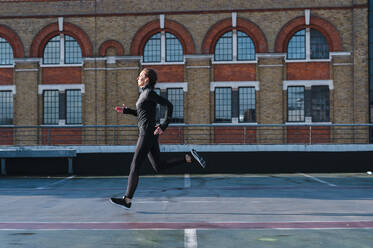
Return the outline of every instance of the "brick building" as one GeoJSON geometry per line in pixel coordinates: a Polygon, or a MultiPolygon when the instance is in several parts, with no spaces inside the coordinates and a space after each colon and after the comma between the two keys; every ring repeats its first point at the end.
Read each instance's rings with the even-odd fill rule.
{"type": "MultiPolygon", "coordinates": [[[[0,144],[86,144],[105,143],[105,136],[111,134],[97,135],[93,141],[81,125],[109,125],[136,124],[135,118],[124,118],[113,111],[113,106],[125,103],[133,108],[138,95],[136,77],[143,67],[155,68],[159,76],[158,93],[170,99],[175,105],[173,122],[188,124],[214,124],[210,127],[202,128],[197,130],[210,138],[199,143],[241,143],[234,140],[238,135],[238,140],[245,136],[245,143],[266,143],[266,129],[261,129],[260,124],[290,124],[278,137],[277,142],[298,143],[299,134],[293,141],[292,134],[302,132],[304,127],[295,127],[291,124],[348,124],[369,123],[368,22],[368,0],[279,1],[275,0],[253,1],[242,0],[228,1],[199,1],[99,0],[1,0],[0,5],[0,124],[2,128],[0,144]],[[15,127],[28,125],[39,126],[58,125],[65,128],[26,129],[27,134],[38,139],[19,141],[15,127]]],[[[358,142],[368,142],[368,131],[360,135],[341,133],[336,129],[325,128],[314,128],[314,135],[322,134],[322,142],[329,142],[330,137],[360,136],[358,142]]],[[[170,126],[166,135],[171,143],[196,142],[188,138],[190,127],[170,126]],[[175,140],[181,133],[184,140],[175,140]]]]}

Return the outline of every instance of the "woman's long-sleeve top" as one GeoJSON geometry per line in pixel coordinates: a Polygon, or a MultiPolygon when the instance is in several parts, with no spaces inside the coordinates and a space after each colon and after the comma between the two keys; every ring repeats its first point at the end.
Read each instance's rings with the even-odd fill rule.
{"type": "Polygon", "coordinates": [[[167,128],[170,121],[172,117],[173,107],[172,103],[167,99],[160,96],[154,92],[153,88],[148,85],[143,88],[141,93],[136,103],[136,110],[128,108],[124,108],[123,111],[124,114],[130,114],[138,117],[138,124],[140,135],[144,135],[150,132],[153,133],[155,129],[156,123],[156,107],[158,103],[166,107],[164,122],[160,123],[160,127],[163,131],[167,128]]]}

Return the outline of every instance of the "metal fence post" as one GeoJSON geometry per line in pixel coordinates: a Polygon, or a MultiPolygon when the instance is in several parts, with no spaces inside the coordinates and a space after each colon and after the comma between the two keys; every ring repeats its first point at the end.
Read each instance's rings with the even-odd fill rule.
{"type": "Polygon", "coordinates": [[[309,145],[313,144],[312,143],[312,125],[309,125],[309,145]]]}
{"type": "Polygon", "coordinates": [[[244,128],[244,133],[243,137],[244,141],[243,139],[243,144],[246,144],[246,125],[244,128]]]}

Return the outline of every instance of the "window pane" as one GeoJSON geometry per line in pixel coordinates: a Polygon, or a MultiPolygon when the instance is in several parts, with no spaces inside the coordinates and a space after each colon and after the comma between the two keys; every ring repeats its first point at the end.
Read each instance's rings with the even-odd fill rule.
{"type": "Polygon", "coordinates": [[[44,49],[43,60],[43,64],[60,64],[60,37],[59,35],[49,40],[44,49]]]}
{"type": "Polygon", "coordinates": [[[9,125],[13,124],[13,95],[11,91],[0,91],[0,125],[9,125]]]}
{"type": "Polygon", "coordinates": [[[159,33],[157,33],[150,38],[145,45],[144,50],[144,62],[161,62],[161,34],[159,33]]]}
{"type": "Polygon", "coordinates": [[[183,61],[183,49],[181,44],[179,40],[174,35],[170,33],[166,33],[166,61],[168,62],[172,62],[183,61]]]}
{"type": "Polygon", "coordinates": [[[288,113],[288,121],[291,122],[303,122],[304,120],[304,87],[288,87],[288,107],[287,105],[288,113]]]}
{"type": "Polygon", "coordinates": [[[232,102],[232,89],[230,88],[216,88],[215,91],[215,122],[231,122],[232,114],[232,106],[231,108],[232,102]]]}
{"type": "Polygon", "coordinates": [[[255,49],[254,44],[252,40],[246,33],[239,31],[237,33],[237,59],[240,60],[255,60],[255,49]]]}
{"type": "Polygon", "coordinates": [[[243,88],[239,88],[239,121],[242,122],[255,122],[256,120],[256,105],[255,88],[253,87],[241,87],[243,88]]]}
{"type": "Polygon", "coordinates": [[[313,86],[311,90],[312,104],[311,103],[312,113],[312,122],[329,122],[329,107],[330,103],[329,102],[329,87],[327,86],[313,86]]]}
{"type": "Polygon", "coordinates": [[[67,90],[66,93],[66,124],[81,124],[82,122],[82,107],[81,90],[67,90]]]}
{"type": "Polygon", "coordinates": [[[313,29],[312,28],[310,32],[311,40],[311,59],[329,59],[329,47],[328,42],[324,36],[318,31],[313,29]]]}
{"type": "Polygon", "coordinates": [[[167,94],[168,100],[172,103],[174,108],[173,107],[172,122],[175,123],[183,123],[184,121],[184,93],[183,89],[179,88],[181,89],[167,89],[167,94]]]}
{"type": "Polygon", "coordinates": [[[79,44],[73,37],[66,35],[65,36],[65,43],[64,41],[65,47],[65,63],[68,64],[81,64],[82,62],[82,54],[81,49],[79,44]]]}
{"type": "Polygon", "coordinates": [[[299,31],[293,35],[288,44],[287,53],[287,59],[305,59],[306,57],[306,40],[305,29],[299,31]]]}
{"type": "Polygon", "coordinates": [[[232,32],[230,31],[221,36],[218,40],[215,47],[215,60],[218,61],[230,61],[233,59],[232,55],[233,51],[232,40],[232,32]]]}
{"type": "Polygon", "coordinates": [[[12,65],[13,63],[13,52],[12,48],[8,42],[8,41],[1,37],[0,38],[0,65],[12,65]]]}
{"type": "Polygon", "coordinates": [[[59,120],[59,91],[57,90],[45,90],[43,93],[43,123],[46,124],[58,124],[59,120]]]}

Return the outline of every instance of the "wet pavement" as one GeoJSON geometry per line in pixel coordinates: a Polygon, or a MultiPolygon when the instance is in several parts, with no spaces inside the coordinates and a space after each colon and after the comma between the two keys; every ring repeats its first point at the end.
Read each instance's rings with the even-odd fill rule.
{"type": "Polygon", "coordinates": [[[373,176],[364,173],[344,174],[300,174],[220,175],[142,176],[131,209],[126,210],[110,203],[108,199],[113,196],[122,196],[127,182],[127,177],[29,177],[0,177],[0,247],[39,247],[175,247],[326,247],[330,248],[357,247],[373,248],[373,176]]]}

